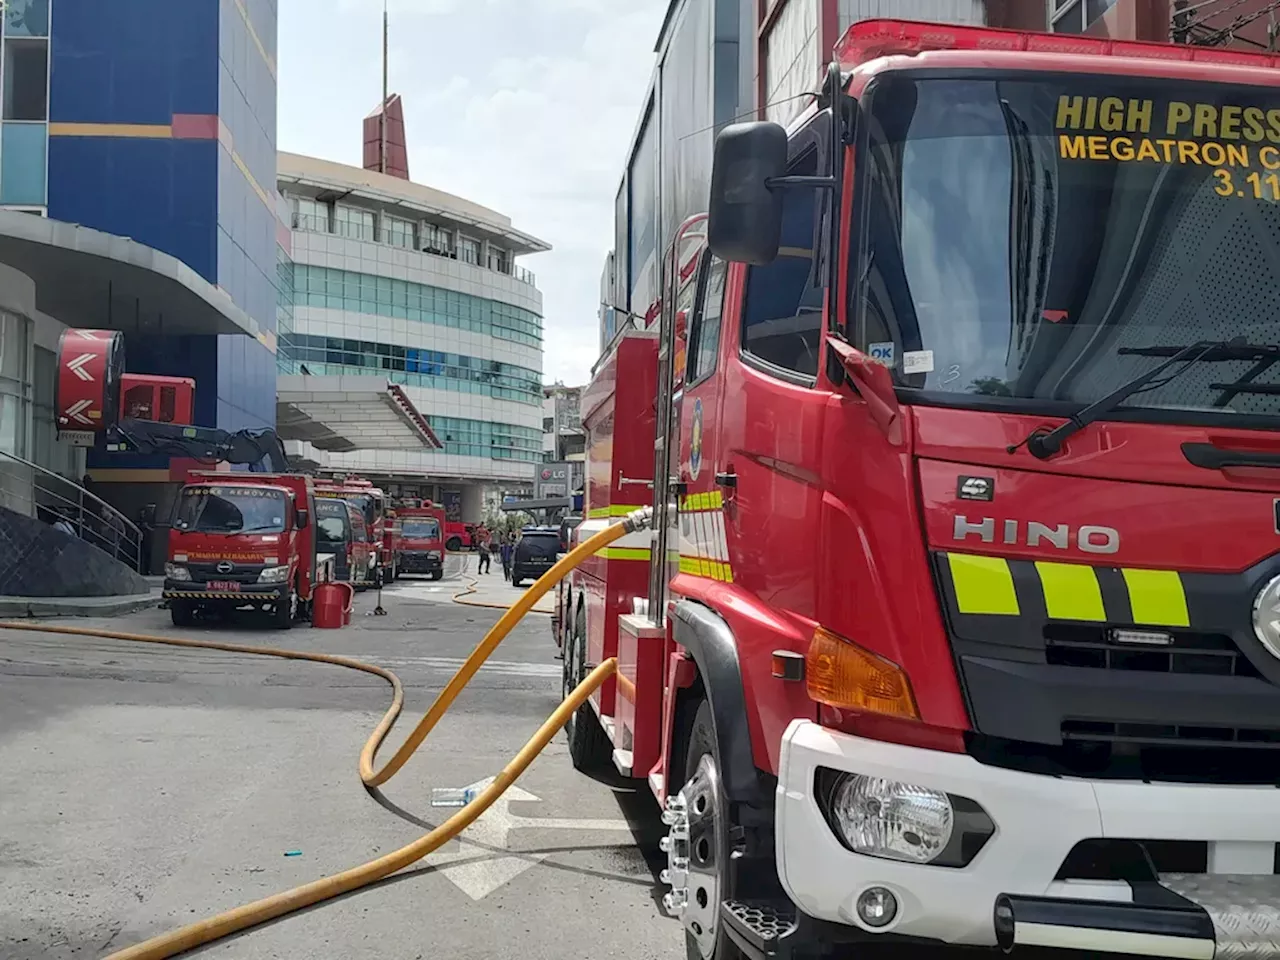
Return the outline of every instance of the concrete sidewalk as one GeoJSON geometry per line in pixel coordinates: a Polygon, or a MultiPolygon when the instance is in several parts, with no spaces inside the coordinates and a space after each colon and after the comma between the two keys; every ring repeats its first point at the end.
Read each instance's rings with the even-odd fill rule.
{"type": "Polygon", "coordinates": [[[157,590],[149,594],[141,595],[98,597],[0,597],[0,618],[106,617],[136,612],[159,604],[161,599],[157,590]]]}

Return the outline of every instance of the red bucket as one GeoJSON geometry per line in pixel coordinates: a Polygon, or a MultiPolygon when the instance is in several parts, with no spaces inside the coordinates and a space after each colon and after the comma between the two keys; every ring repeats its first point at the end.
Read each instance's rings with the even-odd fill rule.
{"type": "Polygon", "coordinates": [[[350,584],[343,582],[326,582],[317,585],[313,593],[312,625],[319,628],[334,629],[339,628],[350,622],[350,611],[354,592],[350,584]]]}

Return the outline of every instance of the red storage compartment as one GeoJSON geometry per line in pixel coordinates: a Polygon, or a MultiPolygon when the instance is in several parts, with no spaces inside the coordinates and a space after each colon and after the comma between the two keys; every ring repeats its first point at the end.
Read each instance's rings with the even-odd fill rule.
{"type": "Polygon", "coordinates": [[[195,381],[189,378],[134,374],[126,374],[121,377],[119,417],[187,425],[191,424],[195,381]]]}

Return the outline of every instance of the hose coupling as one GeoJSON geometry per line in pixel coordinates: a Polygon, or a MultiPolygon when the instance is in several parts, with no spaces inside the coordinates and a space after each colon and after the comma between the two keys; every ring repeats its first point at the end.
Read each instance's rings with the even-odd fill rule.
{"type": "Polygon", "coordinates": [[[623,518],[622,522],[628,533],[633,533],[646,529],[651,525],[653,517],[653,508],[648,505],[628,514],[623,518]]]}

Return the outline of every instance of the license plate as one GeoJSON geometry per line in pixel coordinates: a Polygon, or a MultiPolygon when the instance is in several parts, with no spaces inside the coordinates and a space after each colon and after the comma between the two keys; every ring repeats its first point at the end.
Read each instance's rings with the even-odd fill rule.
{"type": "Polygon", "coordinates": [[[240,584],[235,581],[209,581],[208,586],[210,590],[236,592],[240,592],[240,584]]]}

